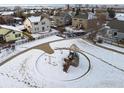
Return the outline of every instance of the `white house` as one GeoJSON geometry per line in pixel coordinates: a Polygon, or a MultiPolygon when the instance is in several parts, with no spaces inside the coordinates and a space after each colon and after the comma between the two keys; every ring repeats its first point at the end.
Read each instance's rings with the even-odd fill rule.
{"type": "Polygon", "coordinates": [[[33,33],[37,33],[41,32],[50,31],[51,27],[50,28],[51,24],[50,21],[48,18],[39,16],[30,16],[32,17],[28,17],[24,22],[24,26],[29,32],[33,33]]]}
{"type": "Polygon", "coordinates": [[[88,19],[96,19],[96,14],[91,12],[89,12],[88,15],[88,19]]]}

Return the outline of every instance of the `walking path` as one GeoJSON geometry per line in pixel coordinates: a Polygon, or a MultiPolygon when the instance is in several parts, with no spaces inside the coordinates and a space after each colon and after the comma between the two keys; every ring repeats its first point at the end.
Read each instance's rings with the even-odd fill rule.
{"type": "MultiPolygon", "coordinates": [[[[15,55],[10,58],[9,58],[4,61],[0,63],[0,67],[1,66],[9,61],[14,58],[17,57],[17,56],[22,54],[32,49],[39,49],[44,51],[50,54],[54,53],[54,50],[48,45],[51,43],[59,41],[67,40],[72,39],[77,39],[75,38],[66,38],[68,39],[63,39],[51,41],[44,43],[41,44],[30,48],[19,53],[15,55]]],[[[124,54],[123,52],[112,49],[102,46],[95,44],[93,45],[95,45],[102,48],[115,52],[122,54],[124,54]]],[[[86,39],[86,41],[87,41],[87,40],[86,39]]],[[[88,40],[88,42],[89,42],[89,41],[88,40]]],[[[90,43],[91,43],[91,42],[90,41],[90,43]]]]}

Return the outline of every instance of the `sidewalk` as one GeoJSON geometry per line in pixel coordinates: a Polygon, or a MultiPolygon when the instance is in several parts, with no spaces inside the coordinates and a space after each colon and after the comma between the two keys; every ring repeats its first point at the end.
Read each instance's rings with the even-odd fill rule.
{"type": "Polygon", "coordinates": [[[96,45],[105,49],[116,52],[122,54],[124,54],[124,48],[119,47],[105,43],[99,44],[100,43],[96,43],[96,45]]]}

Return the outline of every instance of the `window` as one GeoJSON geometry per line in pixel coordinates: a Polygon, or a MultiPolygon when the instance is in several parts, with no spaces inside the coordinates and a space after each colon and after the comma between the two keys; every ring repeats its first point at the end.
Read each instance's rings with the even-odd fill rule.
{"type": "Polygon", "coordinates": [[[44,27],[42,27],[42,31],[44,31],[44,27]]]}
{"type": "Polygon", "coordinates": [[[38,25],[38,22],[35,22],[34,25],[38,25]]]}
{"type": "Polygon", "coordinates": [[[42,25],[46,24],[44,23],[46,22],[42,22],[42,25]]]}
{"type": "Polygon", "coordinates": [[[14,34],[15,34],[14,30],[13,33],[14,34]]]}
{"type": "Polygon", "coordinates": [[[3,41],[4,40],[4,36],[2,35],[0,35],[0,41],[3,41]]]}
{"type": "Polygon", "coordinates": [[[83,20],[78,20],[81,21],[83,20]]]}
{"type": "Polygon", "coordinates": [[[73,19],[76,20],[78,19],[73,19]]]}
{"type": "Polygon", "coordinates": [[[63,20],[63,18],[59,18],[62,20],[63,20]]]}
{"type": "Polygon", "coordinates": [[[27,27],[30,28],[30,26],[27,27]]]}
{"type": "Polygon", "coordinates": [[[46,27],[49,28],[49,26],[46,27]]]}
{"type": "Polygon", "coordinates": [[[117,36],[117,32],[114,32],[113,36],[117,36]]]}
{"type": "Polygon", "coordinates": [[[15,36],[16,38],[21,37],[21,34],[15,34],[15,36]]]}
{"type": "Polygon", "coordinates": [[[36,29],[39,31],[39,28],[36,29]]]}

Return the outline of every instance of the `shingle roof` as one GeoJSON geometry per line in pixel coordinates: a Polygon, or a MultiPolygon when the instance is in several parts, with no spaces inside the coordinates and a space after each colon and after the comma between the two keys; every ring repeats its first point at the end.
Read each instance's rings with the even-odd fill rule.
{"type": "Polygon", "coordinates": [[[40,22],[41,18],[41,16],[32,16],[27,18],[32,22],[40,22]]]}
{"type": "Polygon", "coordinates": [[[79,14],[74,16],[74,18],[79,18],[88,19],[88,14],[84,13],[79,13],[79,14]]]}
{"type": "Polygon", "coordinates": [[[115,19],[116,20],[112,20],[106,25],[110,26],[110,28],[114,29],[118,29],[119,32],[123,32],[124,34],[124,21],[117,20],[115,19]]]}
{"type": "Polygon", "coordinates": [[[0,27],[7,29],[14,30],[12,31],[17,31],[21,32],[21,30],[16,27],[4,25],[0,25],[0,27]]]}

